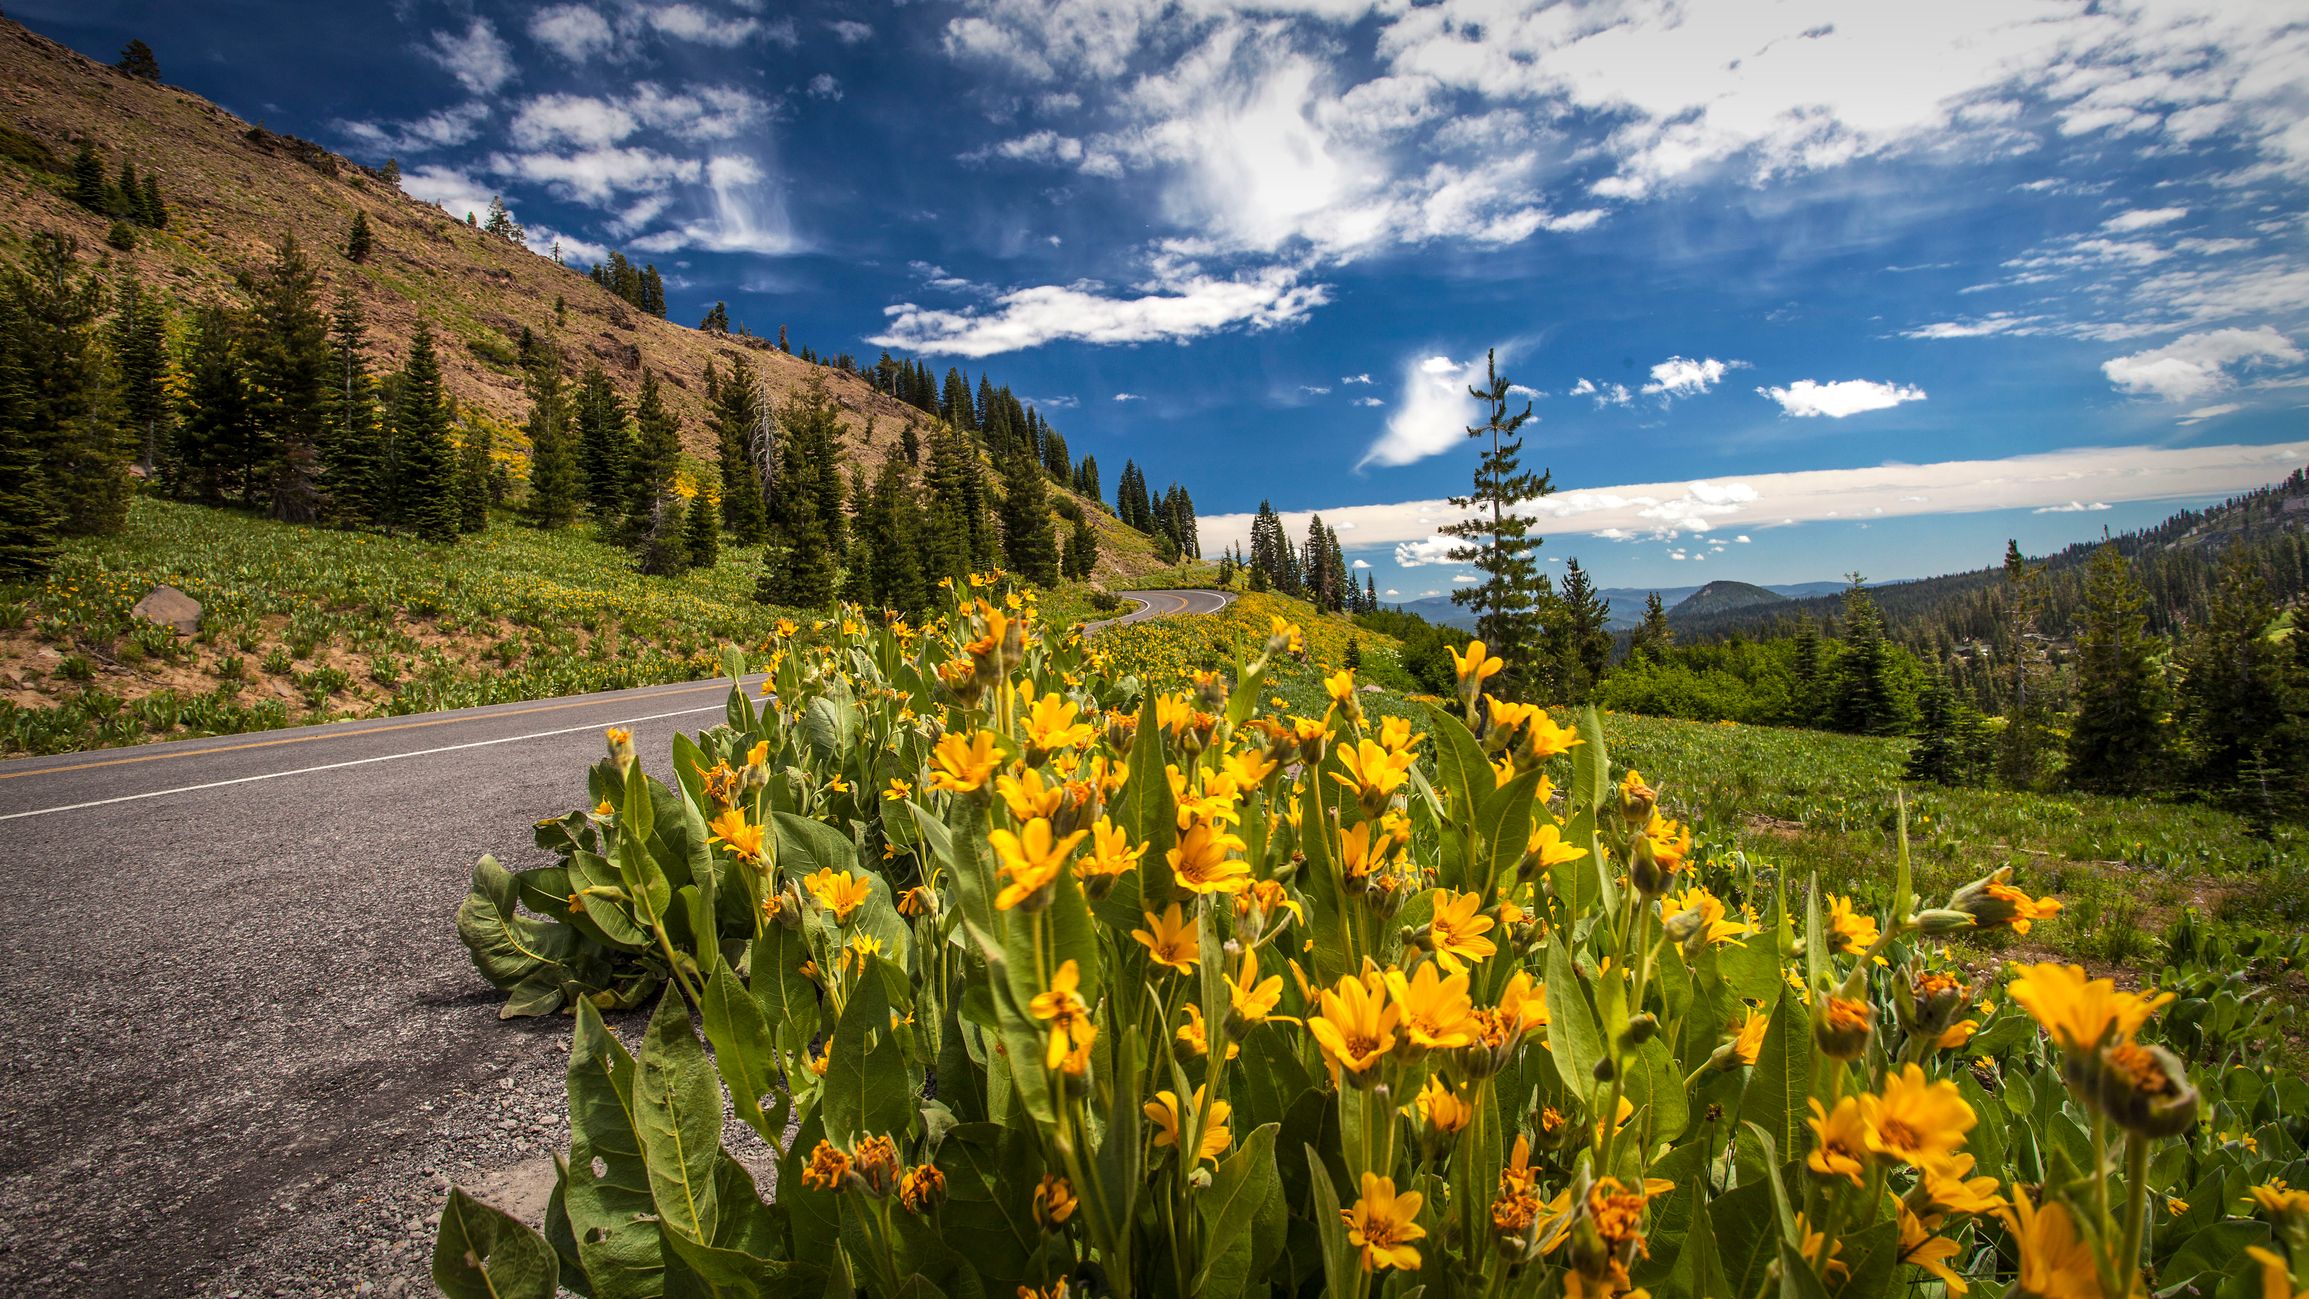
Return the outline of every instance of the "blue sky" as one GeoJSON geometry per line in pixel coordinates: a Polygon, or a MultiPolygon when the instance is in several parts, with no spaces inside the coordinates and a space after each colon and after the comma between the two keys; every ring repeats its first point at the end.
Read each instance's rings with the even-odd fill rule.
{"type": "Polygon", "coordinates": [[[746,3],[120,3],[38,0],[9,13],[100,58],[142,35],[171,79],[265,123],[375,162],[398,156],[411,192],[461,215],[501,192],[536,241],[582,263],[615,246],[665,272],[674,319],[694,322],[718,298],[759,333],[783,324],[822,352],[908,352],[1010,383],[1114,476],[1126,458],[1191,489],[1213,543],[1267,498],[1295,525],[1319,509],[1382,589],[1405,600],[1449,589],[1457,572],[1429,538],[1474,465],[1464,388],[1491,347],[1534,405],[1526,462],[1551,469],[1560,493],[1537,509],[1551,560],[1576,555],[1609,586],[1916,576],[1994,562],[2008,535],[2043,550],[2278,478],[2309,460],[2309,9],[2231,0],[1564,4],[1011,0],[847,6],[746,3]]]}

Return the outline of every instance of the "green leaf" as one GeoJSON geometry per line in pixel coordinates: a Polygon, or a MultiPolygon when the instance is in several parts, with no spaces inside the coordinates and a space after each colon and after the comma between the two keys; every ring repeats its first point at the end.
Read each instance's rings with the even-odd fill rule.
{"type": "Polygon", "coordinates": [[[659,1218],[695,1239],[712,1239],[718,1213],[713,1176],[720,1145],[723,1109],[722,1089],[697,1040],[680,990],[669,986],[648,1026],[633,1083],[634,1128],[643,1154],[659,1218]]]}
{"type": "Polygon", "coordinates": [[[1434,763],[1441,792],[1448,797],[1449,821],[1464,826],[1472,824],[1483,801],[1493,793],[1496,778],[1473,735],[1459,717],[1436,704],[1426,704],[1435,750],[1434,763]]]}
{"type": "Polygon", "coordinates": [[[1804,1123],[1809,1114],[1806,1102],[1810,1092],[1811,1048],[1808,1016],[1792,990],[1783,989],[1740,1101],[1738,1118],[1743,1130],[1751,1123],[1770,1137],[1776,1150],[1801,1151],[1809,1132],[1804,1123]]]}
{"type": "Polygon", "coordinates": [[[1150,692],[1143,702],[1129,757],[1125,783],[1109,814],[1117,825],[1125,830],[1133,844],[1145,844],[1146,850],[1140,860],[1139,881],[1142,905],[1157,912],[1173,895],[1173,882],[1167,854],[1177,841],[1176,805],[1166,773],[1167,759],[1162,731],[1157,721],[1154,697],[1150,692]]]}
{"type": "Polygon", "coordinates": [[[1549,939],[1546,961],[1546,995],[1550,1016],[1546,1044],[1568,1091],[1576,1097],[1586,1098],[1594,1093],[1596,1081],[1594,1070],[1603,1057],[1603,1046],[1594,1015],[1572,963],[1568,931],[1559,927],[1549,939]]]}
{"type": "Polygon", "coordinates": [[[1485,800],[1478,819],[1484,855],[1479,864],[1482,873],[1472,886],[1486,895],[1514,869],[1526,851],[1532,829],[1533,795],[1545,772],[1536,767],[1517,775],[1485,800]]]}
{"type": "Polygon", "coordinates": [[[783,1037],[790,1049],[801,1049],[819,1029],[821,1013],[816,986],[799,971],[811,957],[803,931],[773,922],[766,927],[762,938],[755,943],[750,956],[750,991],[770,1031],[783,1037]]]}
{"type": "Polygon", "coordinates": [[[453,1187],[443,1210],[432,1263],[433,1280],[447,1299],[554,1299],[558,1289],[559,1263],[550,1245],[536,1231],[453,1187]]]}
{"type": "Polygon", "coordinates": [[[713,1044],[715,1065],[725,1082],[737,1114],[775,1148],[783,1144],[782,1122],[774,1129],[764,1117],[759,1101],[773,1094],[776,1086],[773,1043],[760,1006],[749,996],[727,965],[718,965],[709,980],[701,1007],[707,1039],[713,1044]]]}
{"type": "Polygon", "coordinates": [[[891,1003],[881,971],[886,964],[878,958],[868,958],[867,968],[854,979],[849,999],[834,1030],[822,1110],[828,1139],[846,1149],[866,1135],[886,1135],[897,1141],[905,1139],[914,1111],[908,1072],[891,1024],[891,1003]]]}
{"type": "Polygon", "coordinates": [[[1251,1277],[1262,1269],[1252,1250],[1253,1226],[1270,1197],[1280,1197],[1281,1189],[1273,1153],[1279,1123],[1267,1123],[1252,1131],[1215,1170],[1209,1187],[1196,1195],[1196,1206],[1204,1226],[1204,1249],[1200,1272],[1189,1293],[1226,1298],[1243,1293],[1251,1277]]]}
{"type": "Polygon", "coordinates": [[[1315,1221],[1321,1240],[1326,1295],[1355,1294],[1359,1273],[1348,1242],[1338,1197],[1331,1173],[1313,1146],[1304,1147],[1309,1169],[1315,1221]]]}
{"type": "Polygon", "coordinates": [[[511,990],[541,969],[556,966],[576,952],[577,934],[567,926],[521,916],[516,912],[516,885],[512,876],[490,855],[476,861],[471,890],[457,911],[457,930],[483,976],[501,990],[511,990]]]}
{"type": "Polygon", "coordinates": [[[571,1150],[564,1198],[579,1258],[600,1299],[640,1299],[660,1293],[662,1264],[658,1234],[649,1224],[657,1212],[632,1115],[632,1095],[636,1065],[631,1056],[611,1033],[590,1001],[578,1001],[568,1074],[571,1150]]]}

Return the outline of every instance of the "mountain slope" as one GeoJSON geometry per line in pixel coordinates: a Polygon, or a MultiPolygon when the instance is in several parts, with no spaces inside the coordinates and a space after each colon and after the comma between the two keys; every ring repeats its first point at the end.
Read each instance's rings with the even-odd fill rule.
{"type": "MultiPolygon", "coordinates": [[[[801,361],[764,340],[695,330],[641,313],[583,274],[416,201],[358,164],[308,142],[266,131],[189,92],[126,75],[7,20],[0,19],[0,257],[14,261],[37,231],[58,231],[77,241],[83,260],[134,270],[181,309],[239,297],[236,277],[269,263],[284,232],[293,231],[323,278],[323,304],[349,287],[368,314],[374,362],[381,370],[399,365],[420,320],[433,326],[447,389],[460,402],[516,427],[528,411],[516,349],[524,330],[558,345],[574,367],[597,361],[630,398],[645,366],[657,372],[690,454],[710,462],[714,450],[705,422],[704,375],[708,362],[748,358],[771,401],[781,400],[816,375],[841,409],[848,453],[870,470],[895,453],[906,424],[925,425],[933,418],[844,371],[801,361]],[[170,218],[164,231],[139,230],[135,249],[123,253],[105,245],[108,221],[69,200],[69,160],[84,139],[96,145],[111,176],[124,159],[158,176],[170,218]],[[375,245],[366,263],[351,263],[341,251],[356,212],[366,214],[375,245]]],[[[1101,534],[1101,578],[1127,578],[1158,567],[1146,538],[1093,509],[1101,534]]]]}
{"type": "Polygon", "coordinates": [[[1733,580],[1721,580],[1709,583],[1673,605],[1668,611],[1671,620],[1680,620],[1790,603],[1790,598],[1767,588],[1733,580]]]}

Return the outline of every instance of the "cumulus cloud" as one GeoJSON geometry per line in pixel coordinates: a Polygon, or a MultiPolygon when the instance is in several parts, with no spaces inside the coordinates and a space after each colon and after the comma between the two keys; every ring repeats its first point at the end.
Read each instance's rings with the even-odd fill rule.
{"type": "Polygon", "coordinates": [[[1919,387],[1862,380],[1846,380],[1826,383],[1805,379],[1784,387],[1759,387],[1755,391],[1779,404],[1785,414],[1798,417],[1824,417],[1840,419],[1859,413],[1889,408],[1908,402],[1926,400],[1926,392],[1919,387]]]}
{"type": "Polygon", "coordinates": [[[528,30],[533,39],[557,52],[570,62],[582,64],[592,57],[610,51],[614,43],[613,33],[608,23],[597,11],[583,4],[560,4],[542,8],[532,15],[528,30]]]}
{"type": "Polygon", "coordinates": [[[552,187],[578,201],[598,205],[607,204],[623,193],[660,191],[674,184],[696,181],[703,171],[698,161],[634,147],[600,147],[565,153],[542,152],[494,156],[490,161],[491,170],[552,187]]]}
{"type": "Polygon", "coordinates": [[[830,73],[818,73],[809,81],[806,91],[814,98],[839,101],[844,95],[839,81],[830,73]]]}
{"type": "Polygon", "coordinates": [[[1450,449],[1466,439],[1466,428],[1482,419],[1469,388],[1485,378],[1485,360],[1477,359],[1464,362],[1437,355],[1413,360],[1406,365],[1400,395],[1383,433],[1368,447],[1360,465],[1402,466],[1450,449]]]}
{"type": "Polygon", "coordinates": [[[397,155],[452,148],[468,143],[478,136],[482,125],[490,115],[490,107],[482,101],[473,101],[399,123],[340,122],[336,124],[340,132],[376,152],[397,155]]]}
{"type": "Polygon", "coordinates": [[[1718,383],[1729,369],[1743,366],[1744,362],[1726,362],[1712,358],[1696,361],[1677,355],[1651,367],[1651,381],[1642,386],[1641,391],[1647,395],[1661,395],[1672,398],[1703,394],[1718,383]]]}
{"type": "Polygon", "coordinates": [[[1368,373],[1359,373],[1355,375],[1342,377],[1340,383],[1351,385],[1368,385],[1374,382],[1372,376],[1368,373]]]}
{"type": "Polygon", "coordinates": [[[761,30],[763,25],[759,20],[748,17],[722,17],[691,3],[677,3],[649,9],[649,23],[658,31],[668,36],[710,46],[730,48],[741,44],[761,30]]]}
{"type": "Polygon", "coordinates": [[[430,165],[403,171],[402,190],[420,201],[437,205],[455,219],[462,220],[469,214],[482,214],[488,210],[493,194],[489,188],[462,170],[438,165],[430,165]]]}
{"type": "Polygon", "coordinates": [[[1096,282],[1021,287],[999,294],[989,308],[936,309],[905,302],[886,308],[887,328],[865,340],[874,345],[948,356],[978,358],[1064,340],[1106,344],[1188,339],[1238,328],[1262,330],[1295,323],[1329,299],[1328,286],[1307,283],[1291,268],[1272,267],[1227,278],[1197,272],[1171,275],[1136,292],[1118,296],[1096,282]]]}
{"type": "Polygon", "coordinates": [[[475,17],[462,34],[444,31],[432,32],[426,51],[434,61],[451,73],[468,92],[477,95],[490,95],[517,75],[510,49],[487,19],[475,17]]]}
{"type": "Polygon", "coordinates": [[[2117,390],[2133,395],[2152,396],[2171,401],[2188,400],[2230,388],[2236,383],[2231,371],[2263,364],[2296,364],[2305,359],[2300,348],[2272,326],[2251,329],[2231,328],[2187,334],[2164,346],[2110,359],[2101,366],[2104,374],[2117,390]]]}
{"type": "Polygon", "coordinates": [[[2100,228],[2113,233],[2124,233],[2157,227],[2185,218],[2190,211],[2187,207],[2174,206],[2149,209],[2131,209],[2105,220],[2100,228]]]}
{"type": "Polygon", "coordinates": [[[1118,392],[1113,395],[1113,400],[1119,403],[1145,400],[1141,395],[1129,392],[1118,392]]]}
{"type": "MultiPolygon", "coordinates": [[[[2309,459],[2309,440],[2290,443],[2193,447],[2132,446],[2081,448],[2002,458],[1757,474],[1726,480],[1689,481],[1564,490],[1531,505],[1530,511],[1548,535],[1588,535],[1610,540],[1664,539],[1739,525],[1743,535],[1757,527],[1839,520],[1962,514],[1990,511],[2222,497],[2277,481],[2309,459]]],[[[1342,529],[1353,523],[1359,546],[1393,545],[1398,565],[1444,564],[1453,542],[1435,531],[1462,514],[1441,498],[1384,504],[1326,506],[1319,511],[1327,523],[1342,529]]],[[[1248,541],[1252,514],[1206,515],[1198,524],[1207,549],[1248,541]]],[[[1285,512],[1286,531],[1304,531],[1309,515],[1285,512]]]]}
{"type": "Polygon", "coordinates": [[[828,22],[828,27],[843,45],[857,45],[873,37],[873,28],[864,22],[845,19],[828,22]]]}

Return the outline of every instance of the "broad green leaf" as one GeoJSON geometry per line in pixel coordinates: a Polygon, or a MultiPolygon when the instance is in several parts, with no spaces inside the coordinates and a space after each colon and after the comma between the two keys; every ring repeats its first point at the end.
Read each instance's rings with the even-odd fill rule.
{"type": "Polygon", "coordinates": [[[557,965],[575,953],[578,935],[567,926],[522,916],[516,912],[514,878],[491,856],[483,856],[474,867],[472,888],[457,913],[457,930],[483,976],[501,990],[511,990],[540,969],[557,965]]]}
{"type": "Polygon", "coordinates": [[[646,1031],[633,1083],[634,1126],[644,1158],[659,1218],[695,1239],[711,1239],[718,1217],[713,1170],[720,1151],[723,1104],[722,1089],[697,1040],[679,988],[668,987],[646,1031]]]}
{"type": "Polygon", "coordinates": [[[1254,1129],[1214,1171],[1209,1187],[1196,1194],[1196,1206],[1203,1223],[1204,1249],[1200,1272],[1189,1292],[1223,1299],[1243,1293],[1250,1278],[1262,1269],[1252,1250],[1253,1225],[1269,1198],[1280,1196],[1280,1183],[1274,1160],[1274,1143],[1280,1124],[1268,1123],[1254,1129]]]}
{"type": "Polygon", "coordinates": [[[648,1173],[631,1113],[636,1063],[606,1026],[591,1002],[579,1000],[568,1073],[571,1145],[565,1203],[575,1237],[577,1254],[600,1299],[640,1299],[660,1293],[662,1261],[659,1237],[648,1221],[657,1214],[648,1173]]]}
{"type": "Polygon", "coordinates": [[[1742,1095],[1738,1115],[1743,1130],[1751,1123],[1771,1137],[1775,1149],[1794,1152],[1804,1149],[1809,1130],[1804,1124],[1810,1113],[1806,1103],[1810,1093],[1811,1047],[1808,1016],[1792,990],[1783,989],[1742,1095]]]}
{"type": "Polygon", "coordinates": [[[1546,995],[1550,1016],[1546,1043],[1566,1087],[1572,1095],[1584,1100],[1596,1093],[1595,1069],[1605,1051],[1593,1012],[1571,960],[1569,932],[1559,927],[1549,941],[1546,959],[1546,995]]]}
{"type": "Polygon", "coordinates": [[[1486,894],[1513,871],[1527,849],[1532,827],[1533,795],[1545,772],[1536,767],[1519,774],[1484,801],[1479,818],[1483,855],[1474,887],[1486,894]]]}
{"type": "Polygon", "coordinates": [[[914,1113],[908,1072],[891,1024],[892,1009],[879,958],[869,958],[867,966],[853,981],[850,997],[834,1030],[822,1109],[828,1139],[847,1149],[867,1135],[886,1135],[903,1142],[914,1113]]]}
{"type": "Polygon", "coordinates": [[[759,1005],[749,996],[727,965],[718,965],[709,980],[701,1008],[706,1034],[713,1047],[714,1063],[726,1085],[737,1114],[775,1148],[783,1144],[782,1123],[774,1130],[765,1118],[759,1102],[775,1090],[775,1055],[769,1028],[759,1005]]]}
{"type": "Polygon", "coordinates": [[[559,1263],[550,1245],[534,1230],[453,1187],[443,1210],[432,1263],[433,1280],[448,1299],[554,1299],[558,1289],[559,1263]]]}
{"type": "Polygon", "coordinates": [[[1425,704],[1434,741],[1434,763],[1439,791],[1448,799],[1448,820],[1464,827],[1472,825],[1482,804],[1493,792],[1496,778],[1476,739],[1457,715],[1435,704],[1425,704]]]}

